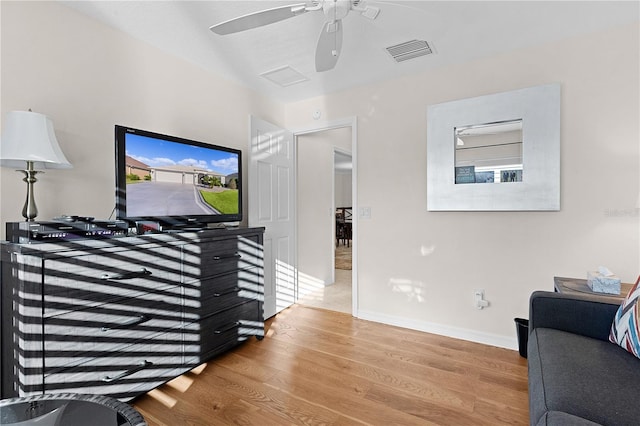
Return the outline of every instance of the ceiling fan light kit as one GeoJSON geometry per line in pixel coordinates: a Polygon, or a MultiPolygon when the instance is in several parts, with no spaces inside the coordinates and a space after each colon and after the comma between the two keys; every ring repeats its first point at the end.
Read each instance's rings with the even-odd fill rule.
{"type": "Polygon", "coordinates": [[[341,52],[343,33],[342,19],[348,15],[350,11],[354,11],[371,20],[376,19],[380,12],[379,8],[371,6],[360,7],[361,0],[319,0],[309,3],[301,3],[273,8],[251,13],[219,23],[210,27],[210,30],[219,35],[227,35],[267,25],[307,13],[322,10],[325,16],[325,22],[319,37],[316,49],[316,71],[321,72],[333,69],[336,65],[341,52]]]}

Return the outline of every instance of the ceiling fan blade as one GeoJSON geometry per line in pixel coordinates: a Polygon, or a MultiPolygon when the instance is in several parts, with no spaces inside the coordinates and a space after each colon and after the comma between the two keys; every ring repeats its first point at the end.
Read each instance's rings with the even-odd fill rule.
{"type": "Polygon", "coordinates": [[[375,20],[376,19],[380,12],[380,8],[373,6],[365,5],[367,6],[362,7],[358,6],[354,6],[353,5],[352,10],[359,12],[363,16],[371,20],[375,20]]]}
{"type": "Polygon", "coordinates": [[[338,60],[341,51],[343,35],[342,24],[342,20],[338,20],[334,21],[329,21],[325,23],[320,34],[316,50],[316,71],[321,72],[330,70],[334,68],[338,60]]]}
{"type": "Polygon", "coordinates": [[[300,3],[264,10],[252,13],[228,20],[210,27],[210,30],[219,35],[225,35],[255,28],[277,22],[306,13],[308,10],[305,3],[300,3]]]}

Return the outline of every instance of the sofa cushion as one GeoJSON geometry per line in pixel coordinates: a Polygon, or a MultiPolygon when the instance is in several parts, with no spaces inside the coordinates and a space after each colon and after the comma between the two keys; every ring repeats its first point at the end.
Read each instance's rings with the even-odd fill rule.
{"type": "Polygon", "coordinates": [[[535,328],[529,336],[528,352],[530,414],[531,425],[537,424],[547,412],[556,411],[587,419],[600,424],[611,424],[613,418],[616,425],[637,425],[640,417],[640,404],[637,404],[637,395],[640,395],[640,360],[631,355],[619,347],[609,342],[550,328],[535,328]]]}
{"type": "Polygon", "coordinates": [[[620,306],[614,318],[609,337],[610,342],[617,344],[640,359],[640,276],[620,306]]]}

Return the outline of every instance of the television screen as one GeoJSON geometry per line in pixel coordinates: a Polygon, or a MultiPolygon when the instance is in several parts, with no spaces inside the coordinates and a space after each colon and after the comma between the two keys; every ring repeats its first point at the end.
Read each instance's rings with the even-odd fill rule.
{"type": "Polygon", "coordinates": [[[154,220],[168,226],[188,225],[196,223],[202,225],[215,222],[233,222],[242,220],[241,167],[241,150],[120,126],[115,126],[116,150],[116,166],[117,218],[132,221],[154,220]]]}

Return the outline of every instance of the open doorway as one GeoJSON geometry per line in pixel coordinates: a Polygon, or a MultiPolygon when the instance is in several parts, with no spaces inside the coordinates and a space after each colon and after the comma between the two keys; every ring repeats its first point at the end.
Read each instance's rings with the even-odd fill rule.
{"type": "Polygon", "coordinates": [[[352,144],[352,130],[350,126],[319,131],[298,136],[296,142],[297,161],[296,197],[297,201],[298,277],[298,303],[353,314],[353,288],[352,266],[354,239],[353,224],[353,164],[351,152],[352,144]]]}
{"type": "Polygon", "coordinates": [[[335,238],[334,263],[334,283],[324,289],[324,298],[323,303],[328,309],[351,313],[351,308],[348,304],[351,300],[353,253],[353,201],[352,188],[353,184],[352,161],[351,153],[334,148],[334,190],[335,224],[334,228],[335,238]]]}

